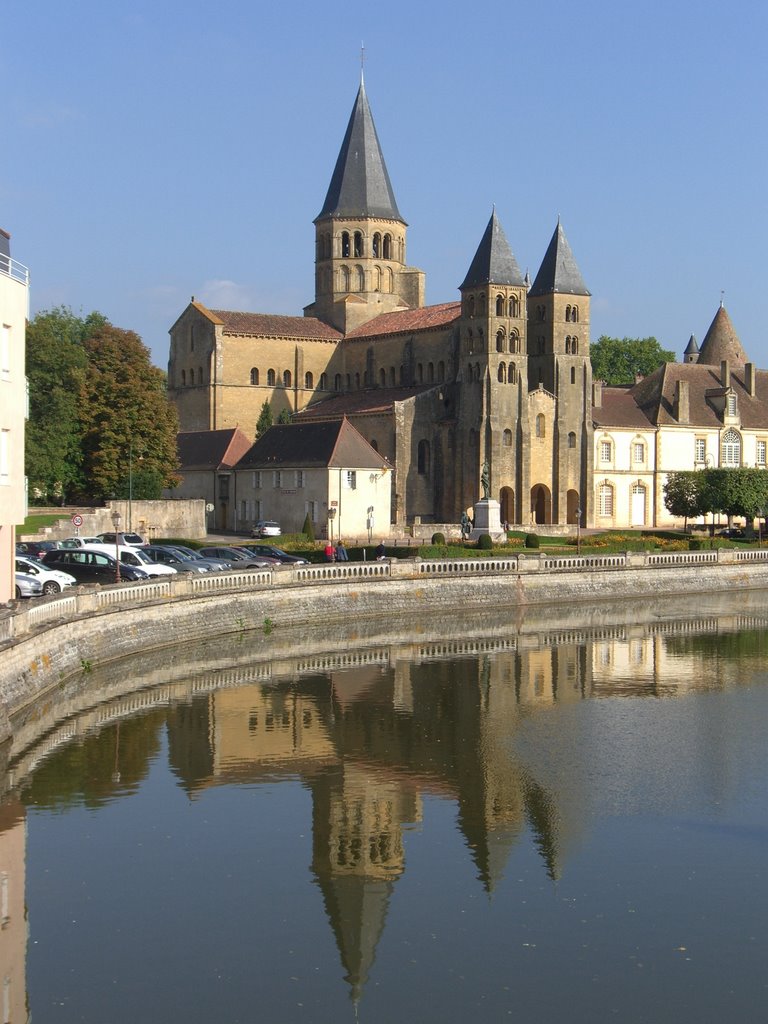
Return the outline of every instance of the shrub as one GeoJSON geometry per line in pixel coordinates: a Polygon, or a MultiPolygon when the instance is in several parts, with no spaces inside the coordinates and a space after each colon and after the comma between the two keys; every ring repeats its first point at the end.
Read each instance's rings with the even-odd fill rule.
{"type": "Polygon", "coordinates": [[[477,544],[478,549],[487,551],[492,550],[493,546],[493,542],[491,537],[488,533],[484,533],[479,536],[477,544]]]}
{"type": "Polygon", "coordinates": [[[702,549],[702,541],[697,538],[691,538],[688,542],[688,549],[691,551],[698,551],[702,549]]]}
{"type": "Polygon", "coordinates": [[[441,532],[437,532],[432,535],[431,542],[432,545],[446,545],[446,540],[444,534],[441,532]]]}
{"type": "Polygon", "coordinates": [[[309,513],[307,513],[302,529],[302,533],[311,541],[315,540],[313,525],[309,513]]]}
{"type": "Polygon", "coordinates": [[[525,547],[532,549],[538,549],[540,546],[540,541],[538,535],[534,533],[528,533],[525,538],[525,547]]]}

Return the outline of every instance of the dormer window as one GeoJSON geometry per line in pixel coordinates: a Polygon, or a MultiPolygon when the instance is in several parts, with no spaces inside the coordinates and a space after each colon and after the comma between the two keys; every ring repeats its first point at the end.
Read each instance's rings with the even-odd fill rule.
{"type": "Polygon", "coordinates": [[[737,416],[737,398],[735,393],[731,392],[726,396],[726,414],[729,416],[737,416]]]}

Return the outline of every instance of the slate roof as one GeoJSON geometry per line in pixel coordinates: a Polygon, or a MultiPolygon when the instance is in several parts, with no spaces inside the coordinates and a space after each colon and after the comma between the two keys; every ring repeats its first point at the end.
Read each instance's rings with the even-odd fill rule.
{"type": "Polygon", "coordinates": [[[389,412],[395,403],[409,400],[441,385],[433,384],[419,386],[392,388],[372,388],[367,390],[343,393],[309,406],[296,415],[297,421],[329,419],[347,415],[371,415],[389,412]]]}
{"type": "Polygon", "coordinates": [[[684,351],[684,355],[687,356],[694,355],[699,353],[699,348],[698,344],[694,335],[692,334],[690,338],[684,351]]]}
{"type": "Polygon", "coordinates": [[[745,364],[748,359],[734,328],[725,307],[721,304],[716,313],[699,350],[698,364],[706,364],[720,367],[721,361],[726,360],[732,364],[745,364]]]}
{"type": "Polygon", "coordinates": [[[523,286],[524,280],[494,209],[466,276],[460,287],[461,290],[484,284],[514,285],[523,286]]]}
{"type": "Polygon", "coordinates": [[[558,223],[533,284],[529,292],[530,296],[543,295],[553,293],[576,295],[590,295],[566,238],[561,223],[558,223]]]}
{"type": "Polygon", "coordinates": [[[347,340],[386,335],[409,333],[443,326],[459,319],[462,305],[458,302],[449,302],[415,309],[400,310],[382,314],[363,324],[345,336],[347,340]]]}
{"type": "MultiPolygon", "coordinates": [[[[593,407],[593,421],[596,426],[639,427],[679,425],[673,412],[678,381],[688,382],[689,410],[688,425],[704,428],[720,428],[723,424],[722,415],[713,403],[713,399],[726,393],[721,381],[719,368],[697,363],[664,363],[651,374],[630,388],[602,387],[602,407],[593,407]]],[[[741,366],[730,371],[730,384],[737,397],[738,412],[742,427],[749,429],[768,429],[768,371],[755,370],[755,397],[750,396],[745,386],[745,375],[741,366]]]]}
{"type": "Polygon", "coordinates": [[[269,337],[286,337],[304,340],[325,340],[336,341],[344,337],[341,333],[318,319],[311,317],[289,316],[221,310],[210,310],[218,323],[223,324],[225,334],[236,335],[253,335],[269,337]]]}
{"type": "Polygon", "coordinates": [[[272,426],[250,449],[238,462],[237,469],[254,469],[279,467],[308,469],[325,467],[334,468],[386,469],[391,467],[387,460],[376,451],[346,418],[327,422],[272,426]]]}
{"type": "Polygon", "coordinates": [[[228,429],[191,432],[178,432],[177,437],[177,449],[181,470],[227,469],[232,467],[252,445],[252,440],[238,427],[228,429]]]}
{"type": "Polygon", "coordinates": [[[402,221],[393,192],[362,80],[341,147],[322,209],[315,221],[331,216],[362,217],[375,217],[402,221]]]}

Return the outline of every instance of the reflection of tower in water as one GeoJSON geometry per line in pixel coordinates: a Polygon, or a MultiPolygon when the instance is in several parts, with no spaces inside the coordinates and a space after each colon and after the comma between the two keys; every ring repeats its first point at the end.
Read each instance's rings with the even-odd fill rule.
{"type": "Polygon", "coordinates": [[[25,808],[17,801],[13,800],[0,805],[0,1010],[3,1022],[23,1022],[27,1020],[26,1001],[26,951],[28,932],[25,910],[25,879],[26,823],[25,808]]]}

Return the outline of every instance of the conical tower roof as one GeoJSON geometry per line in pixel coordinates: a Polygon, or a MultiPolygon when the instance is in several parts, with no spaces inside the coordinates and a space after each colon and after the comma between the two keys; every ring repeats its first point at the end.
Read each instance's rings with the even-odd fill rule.
{"type": "Polygon", "coordinates": [[[524,286],[524,280],[494,209],[485,231],[460,290],[487,283],[524,286]]]}
{"type": "Polygon", "coordinates": [[[718,366],[725,360],[731,363],[746,364],[748,359],[725,308],[721,303],[702,343],[697,362],[703,364],[718,366]]]}
{"type": "Polygon", "coordinates": [[[375,217],[402,221],[393,192],[367,98],[363,80],[360,86],[322,209],[316,220],[331,216],[358,217],[375,217]]]}
{"type": "Polygon", "coordinates": [[[559,220],[538,273],[528,295],[533,296],[555,293],[574,295],[590,295],[566,238],[561,224],[559,220]]]}
{"type": "Polygon", "coordinates": [[[684,351],[684,356],[690,356],[695,355],[699,353],[699,349],[698,344],[694,335],[692,334],[690,338],[684,351]]]}

